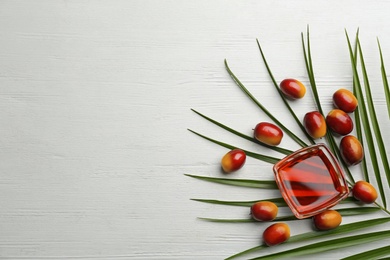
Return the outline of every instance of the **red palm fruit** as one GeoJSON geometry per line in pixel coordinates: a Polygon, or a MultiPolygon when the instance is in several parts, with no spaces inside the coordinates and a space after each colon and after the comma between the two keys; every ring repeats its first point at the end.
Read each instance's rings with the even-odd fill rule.
{"type": "Polygon", "coordinates": [[[282,243],[289,239],[290,235],[290,230],[289,226],[285,223],[276,223],[266,228],[266,229],[263,233],[263,240],[266,245],[271,246],[277,245],[282,243]]]}
{"type": "Polygon", "coordinates": [[[222,169],[227,173],[231,172],[236,171],[241,168],[244,164],[246,160],[246,156],[245,152],[240,149],[234,149],[225,154],[222,159],[221,162],[222,169]]]}
{"type": "Polygon", "coordinates": [[[353,93],[346,89],[338,89],[333,95],[332,100],[333,98],[333,103],[335,107],[342,110],[347,113],[350,113],[354,111],[358,105],[358,103],[357,99],[354,95],[353,93]]]}
{"type": "Polygon", "coordinates": [[[330,111],[326,117],[326,119],[327,127],[333,131],[334,132],[341,135],[346,135],[350,133],[353,129],[353,122],[351,118],[347,113],[342,110],[338,109],[334,109],[330,111]]]}
{"type": "Polygon", "coordinates": [[[306,92],[306,87],[299,81],[295,79],[284,79],[280,84],[280,88],[282,92],[287,98],[292,99],[298,99],[303,98],[306,92]]]}
{"type": "Polygon", "coordinates": [[[359,181],[357,182],[356,182],[352,189],[352,193],[355,198],[360,201],[367,204],[374,203],[377,198],[378,197],[376,189],[369,183],[365,181],[359,181]]]}
{"type": "Polygon", "coordinates": [[[364,156],[364,151],[362,145],[358,139],[354,136],[350,135],[343,137],[340,142],[340,153],[342,158],[346,164],[351,166],[357,164],[361,162],[364,156]]]}
{"type": "Polygon", "coordinates": [[[326,210],[314,216],[313,219],[314,226],[319,230],[328,230],[333,229],[337,227],[341,224],[342,218],[339,212],[338,212],[334,210],[326,210]]]}
{"type": "Polygon", "coordinates": [[[321,113],[317,111],[313,111],[305,114],[303,122],[305,128],[307,132],[312,138],[317,139],[325,136],[326,134],[327,128],[325,120],[321,113]]]}
{"type": "Polygon", "coordinates": [[[277,126],[271,123],[266,122],[262,122],[258,124],[257,124],[254,130],[254,137],[259,141],[263,143],[271,146],[275,146],[279,145],[283,137],[283,133],[281,129],[277,126]]]}
{"type": "Polygon", "coordinates": [[[276,218],[278,212],[278,208],[275,203],[267,201],[261,201],[257,202],[251,206],[251,214],[252,218],[258,221],[270,221],[276,218]]]}

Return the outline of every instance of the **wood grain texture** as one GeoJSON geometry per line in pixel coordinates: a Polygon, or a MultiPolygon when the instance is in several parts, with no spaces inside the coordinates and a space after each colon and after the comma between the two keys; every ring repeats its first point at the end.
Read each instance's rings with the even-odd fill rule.
{"type": "MultiPolygon", "coordinates": [[[[226,1],[133,0],[129,1],[43,1],[0,1],[0,229],[0,259],[220,259],[257,245],[264,225],[244,224],[218,224],[199,221],[197,216],[237,218],[247,216],[242,208],[221,207],[193,202],[189,198],[208,198],[232,200],[253,200],[271,193],[216,185],[188,178],[183,173],[220,177],[219,161],[226,149],[214,145],[190,133],[187,128],[260,152],[268,151],[230,135],[191,112],[193,108],[250,135],[254,124],[268,118],[252,104],[234,84],[224,69],[223,59],[227,58],[232,69],[265,106],[293,129],[297,129],[275,94],[260,58],[255,39],[259,37],[277,80],[292,76],[308,83],[302,56],[300,34],[310,24],[312,35],[313,58],[321,97],[327,110],[331,107],[330,94],[340,87],[351,88],[351,72],[344,31],[345,27],[352,35],[359,26],[379,114],[386,117],[385,102],[382,92],[376,37],[380,37],[385,59],[390,62],[390,41],[388,12],[390,5],[388,1],[226,1]]],[[[248,158],[247,165],[233,177],[251,178],[272,178],[271,165],[248,158]]],[[[300,117],[315,106],[308,97],[294,108],[300,117]]],[[[317,256],[324,259],[337,259],[362,249],[356,248],[317,256]]],[[[292,230],[298,233],[309,229],[306,224],[295,223],[292,230]]],[[[299,148],[291,140],[285,139],[282,145],[291,149],[299,148]]],[[[385,142],[390,138],[387,124],[385,142]]]]}

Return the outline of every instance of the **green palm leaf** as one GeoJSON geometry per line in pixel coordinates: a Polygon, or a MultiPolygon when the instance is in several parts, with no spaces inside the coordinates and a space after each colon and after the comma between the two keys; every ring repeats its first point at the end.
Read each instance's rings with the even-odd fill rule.
{"type": "Polygon", "coordinates": [[[359,207],[347,208],[337,209],[338,212],[343,216],[351,216],[363,214],[374,213],[380,211],[381,211],[381,209],[377,207],[373,207],[369,206],[371,207],[359,207]]]}
{"type": "Polygon", "coordinates": [[[384,168],[385,172],[388,181],[389,187],[390,185],[390,171],[389,164],[385,147],[378,121],[371,92],[370,86],[366,69],[362,51],[359,39],[357,39],[361,63],[363,74],[365,89],[368,106],[372,125],[375,135],[379,151],[381,156],[383,168],[384,168]]]}
{"type": "Polygon", "coordinates": [[[252,137],[239,132],[219,122],[208,117],[193,109],[190,109],[194,112],[205,119],[222,128],[234,134],[247,140],[263,146],[268,148],[286,155],[288,155],[292,153],[292,151],[290,150],[275,146],[270,146],[265,144],[258,141],[254,138],[252,137]]]}
{"type": "MultiPolygon", "coordinates": [[[[362,128],[360,120],[360,116],[359,109],[356,109],[354,112],[355,123],[356,135],[358,139],[364,148],[363,137],[362,128]]],[[[366,157],[363,157],[363,159],[361,163],[363,174],[363,179],[369,182],[369,177],[366,159],[366,157]]],[[[358,41],[357,41],[359,33],[359,28],[356,33],[356,37],[353,55],[354,55],[354,60],[356,64],[357,62],[357,55],[358,41]]],[[[354,78],[353,81],[353,92],[355,96],[357,96],[356,89],[356,84],[354,78]]]]}
{"type": "Polygon", "coordinates": [[[386,246],[384,247],[383,247],[357,254],[344,258],[340,259],[343,260],[362,260],[360,259],[369,260],[374,260],[380,258],[378,257],[386,256],[390,255],[390,246],[386,246]]]}
{"type": "MultiPolygon", "coordinates": [[[[362,132],[362,128],[360,120],[360,116],[359,109],[354,110],[355,122],[356,136],[362,145],[364,150],[363,136],[362,132]]],[[[363,157],[363,159],[361,163],[361,167],[363,172],[363,179],[369,182],[369,177],[366,159],[366,157],[363,157]]],[[[353,93],[357,93],[356,92],[354,89],[353,93]]],[[[353,88],[355,89],[355,87],[353,88]]]]}
{"type": "Polygon", "coordinates": [[[207,218],[199,217],[200,220],[209,221],[209,222],[224,223],[251,223],[258,222],[255,220],[250,218],[244,219],[225,219],[211,218],[207,218]]]}
{"type": "MultiPolygon", "coordinates": [[[[352,196],[342,201],[348,206],[337,209],[344,217],[373,213],[380,211],[390,215],[386,207],[386,200],[384,187],[381,178],[379,168],[379,159],[376,154],[376,145],[380,153],[388,182],[390,187],[390,168],[387,161],[385,146],[381,134],[370,90],[369,80],[367,74],[363,56],[357,33],[356,38],[355,50],[353,52],[347,32],[346,33],[353,74],[353,90],[359,102],[359,107],[355,112],[355,123],[358,140],[366,139],[371,161],[381,198],[384,206],[376,202],[372,206],[361,207],[352,196]],[[364,84],[364,88],[367,100],[367,108],[364,101],[364,94],[357,70],[357,61],[359,54],[364,84]],[[372,136],[371,126],[375,134],[376,144],[372,136]]],[[[292,236],[287,242],[288,244],[306,241],[316,238],[330,238],[327,242],[323,240],[288,250],[274,253],[263,256],[253,259],[273,259],[281,257],[287,257],[304,255],[369,243],[378,240],[390,237],[390,230],[372,233],[360,234],[348,237],[335,238],[336,235],[342,235],[389,222],[390,218],[371,219],[342,225],[335,229],[327,231],[314,231],[292,236]]],[[[258,180],[210,177],[187,174],[187,176],[205,181],[228,185],[243,187],[269,189],[277,189],[276,181],[270,180],[258,180]]],[[[304,52],[304,59],[314,99],[319,112],[323,113],[314,74],[310,45],[309,28],[307,28],[307,39],[305,44],[304,33],[301,34],[302,45],[304,52]]],[[[256,99],[233,73],[225,60],[225,66],[228,73],[240,88],[254,103],[295,141],[303,147],[308,145],[290,131],[279,121],[256,99]]],[[[345,258],[348,259],[368,259],[385,256],[390,253],[390,246],[375,249],[345,258]]],[[[262,58],[273,84],[291,114],[301,127],[302,126],[282,94],[271,71],[258,39],[257,43],[262,58]]],[[[260,200],[244,201],[228,201],[209,199],[191,199],[199,202],[231,206],[249,207],[260,200]]],[[[197,114],[210,122],[235,135],[252,142],[258,142],[253,137],[248,136],[233,129],[192,109],[197,114]]],[[[345,163],[340,158],[340,152],[333,135],[328,131],[326,140],[331,149],[341,162],[350,180],[354,183],[353,177],[345,163]]],[[[381,71],[388,109],[390,117],[390,94],[380,45],[378,40],[381,63],[381,71]]],[[[240,219],[199,218],[206,221],[225,223],[250,223],[255,221],[250,218],[240,219]]],[[[273,164],[281,159],[244,150],[248,156],[273,164]]],[[[206,136],[189,129],[187,129],[193,133],[209,141],[229,149],[239,148],[206,136]]],[[[267,249],[268,247],[262,244],[236,254],[226,259],[235,258],[249,253],[267,249]]],[[[282,198],[271,198],[263,200],[272,201],[282,208],[287,206],[282,198]]],[[[286,216],[280,216],[274,221],[283,221],[296,220],[295,216],[290,215],[286,216]]],[[[364,179],[369,180],[369,174],[365,159],[362,163],[364,179]]],[[[279,147],[274,150],[286,155],[293,151],[279,147]]],[[[309,138],[310,144],[315,142],[309,138]]]]}
{"type": "MultiPolygon", "coordinates": [[[[287,205],[283,198],[271,198],[258,200],[244,201],[227,201],[223,200],[207,199],[197,199],[193,198],[191,200],[205,203],[223,205],[235,206],[248,207],[252,206],[255,203],[261,201],[267,201],[275,203],[278,207],[287,207],[287,205]]],[[[340,203],[344,204],[353,202],[357,202],[357,200],[352,197],[347,197],[347,198],[340,202],[340,203]]],[[[376,210],[380,210],[379,206],[378,208],[375,207],[376,210]]]]}
{"type": "MultiPolygon", "coordinates": [[[[383,224],[389,222],[390,218],[381,218],[362,221],[342,225],[337,228],[332,230],[319,232],[317,231],[308,232],[293,236],[285,243],[291,244],[292,243],[302,242],[316,238],[320,237],[323,238],[340,234],[345,234],[351,232],[358,231],[370,227],[383,224]]],[[[237,257],[242,256],[249,253],[256,252],[269,248],[265,245],[261,244],[261,245],[254,247],[250,248],[246,250],[231,256],[225,259],[233,259],[237,257]]]]}
{"type": "Polygon", "coordinates": [[[309,28],[307,28],[307,50],[304,39],[304,35],[305,34],[301,33],[301,37],[302,45],[304,53],[304,57],[306,68],[310,82],[311,87],[313,94],[318,110],[322,115],[324,113],[323,112],[322,108],[317,89],[316,84],[313,68],[311,54],[309,31],[309,28]]]}
{"type": "Polygon", "coordinates": [[[235,186],[246,187],[254,188],[271,189],[277,189],[277,186],[275,181],[262,181],[258,180],[240,179],[220,178],[201,176],[189,174],[184,174],[187,176],[197,179],[210,182],[235,186]]]}
{"type": "Polygon", "coordinates": [[[380,56],[381,66],[381,72],[383,84],[385,96],[386,98],[386,104],[387,104],[389,119],[390,117],[390,91],[385,68],[382,52],[381,46],[379,40],[378,38],[378,41],[377,39],[380,56]]]}
{"type": "Polygon", "coordinates": [[[227,71],[232,78],[240,88],[257,106],[269,117],[288,135],[301,146],[304,147],[309,146],[286,127],[275,117],[255,98],[241,82],[235,75],[231,70],[229,66],[228,65],[226,58],[225,60],[225,66],[227,71]]]}
{"type": "Polygon", "coordinates": [[[303,125],[296,115],[287,101],[285,97],[278,86],[278,85],[269,66],[262,49],[258,39],[256,39],[257,44],[262,57],[264,63],[268,73],[272,81],[274,86],[285,105],[296,122],[300,128],[306,136],[310,142],[311,144],[315,144],[315,143],[312,137],[306,132],[304,127],[303,125]]]}
{"type": "Polygon", "coordinates": [[[379,188],[379,191],[381,195],[382,201],[386,208],[386,200],[380,173],[377,156],[376,154],[375,147],[369,122],[368,114],[366,108],[364,104],[364,100],[362,90],[355,60],[348,34],[346,31],[347,41],[350,55],[350,59],[352,64],[353,78],[356,88],[357,98],[359,103],[358,108],[360,112],[362,122],[365,134],[365,137],[367,142],[374,171],[379,188]]]}
{"type": "MultiPolygon", "coordinates": [[[[259,223],[259,222],[251,218],[241,219],[228,219],[210,218],[199,218],[199,219],[211,222],[224,223],[259,223]]],[[[296,220],[298,219],[294,216],[280,216],[276,218],[275,217],[274,221],[287,221],[296,220]]]]}
{"type": "MultiPolygon", "coordinates": [[[[321,105],[315,79],[313,68],[311,52],[310,41],[310,37],[309,28],[307,28],[307,49],[306,47],[303,33],[301,34],[301,38],[304,55],[304,58],[309,79],[310,79],[310,83],[314,98],[318,111],[324,116],[323,110],[321,105]]],[[[327,131],[326,135],[326,139],[330,147],[333,152],[337,157],[342,164],[347,175],[350,180],[354,183],[354,178],[351,173],[348,167],[345,163],[341,158],[340,152],[338,147],[331,132],[327,131]]]]}
{"type": "Polygon", "coordinates": [[[390,230],[386,230],[388,231],[383,231],[363,234],[340,238],[321,242],[315,243],[285,251],[280,252],[260,257],[254,258],[251,260],[266,259],[276,259],[281,257],[285,257],[300,256],[309,254],[314,253],[318,253],[347,247],[357,245],[364,243],[368,243],[376,241],[390,237],[390,230]]]}
{"type": "MultiPolygon", "coordinates": [[[[375,207],[356,207],[354,208],[348,208],[338,209],[337,211],[343,216],[351,216],[365,214],[374,213],[379,211],[382,209],[375,207]]],[[[211,222],[228,223],[248,223],[259,222],[251,218],[241,219],[231,219],[209,218],[204,218],[202,217],[198,219],[200,219],[211,222]]],[[[273,221],[288,221],[297,220],[297,218],[293,215],[289,215],[285,216],[280,216],[276,217],[273,221]]]]}
{"type": "Polygon", "coordinates": [[[257,159],[273,164],[274,164],[280,160],[281,159],[256,153],[252,152],[246,150],[229,144],[222,142],[216,140],[203,135],[192,130],[188,129],[191,132],[205,139],[224,147],[233,150],[231,149],[236,149],[238,148],[242,150],[246,153],[246,155],[251,157],[257,159]]]}
{"type": "Polygon", "coordinates": [[[236,206],[249,207],[253,205],[255,203],[261,201],[269,201],[275,203],[275,205],[276,205],[280,207],[286,207],[287,205],[284,200],[283,198],[271,198],[269,199],[258,200],[250,201],[227,201],[208,199],[190,199],[192,200],[200,202],[208,203],[213,204],[225,205],[236,206]]]}

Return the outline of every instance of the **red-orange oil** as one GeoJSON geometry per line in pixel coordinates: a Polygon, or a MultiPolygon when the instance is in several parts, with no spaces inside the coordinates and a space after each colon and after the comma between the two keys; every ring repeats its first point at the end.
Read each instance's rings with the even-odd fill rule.
{"type": "Polygon", "coordinates": [[[299,218],[303,218],[315,215],[324,210],[333,206],[348,195],[348,188],[340,168],[334,156],[324,146],[316,147],[306,148],[284,159],[279,163],[275,167],[276,180],[283,197],[294,213],[299,218]]]}

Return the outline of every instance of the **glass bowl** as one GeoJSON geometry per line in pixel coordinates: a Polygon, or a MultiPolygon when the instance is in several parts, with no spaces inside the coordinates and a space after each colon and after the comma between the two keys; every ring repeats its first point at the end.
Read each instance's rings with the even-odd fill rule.
{"type": "Polygon", "coordinates": [[[284,199],[294,214],[299,219],[308,218],[334,206],[349,195],[349,189],[344,174],[337,160],[330,150],[323,144],[316,144],[299,150],[284,158],[275,164],[273,168],[277,185],[284,199]]]}

